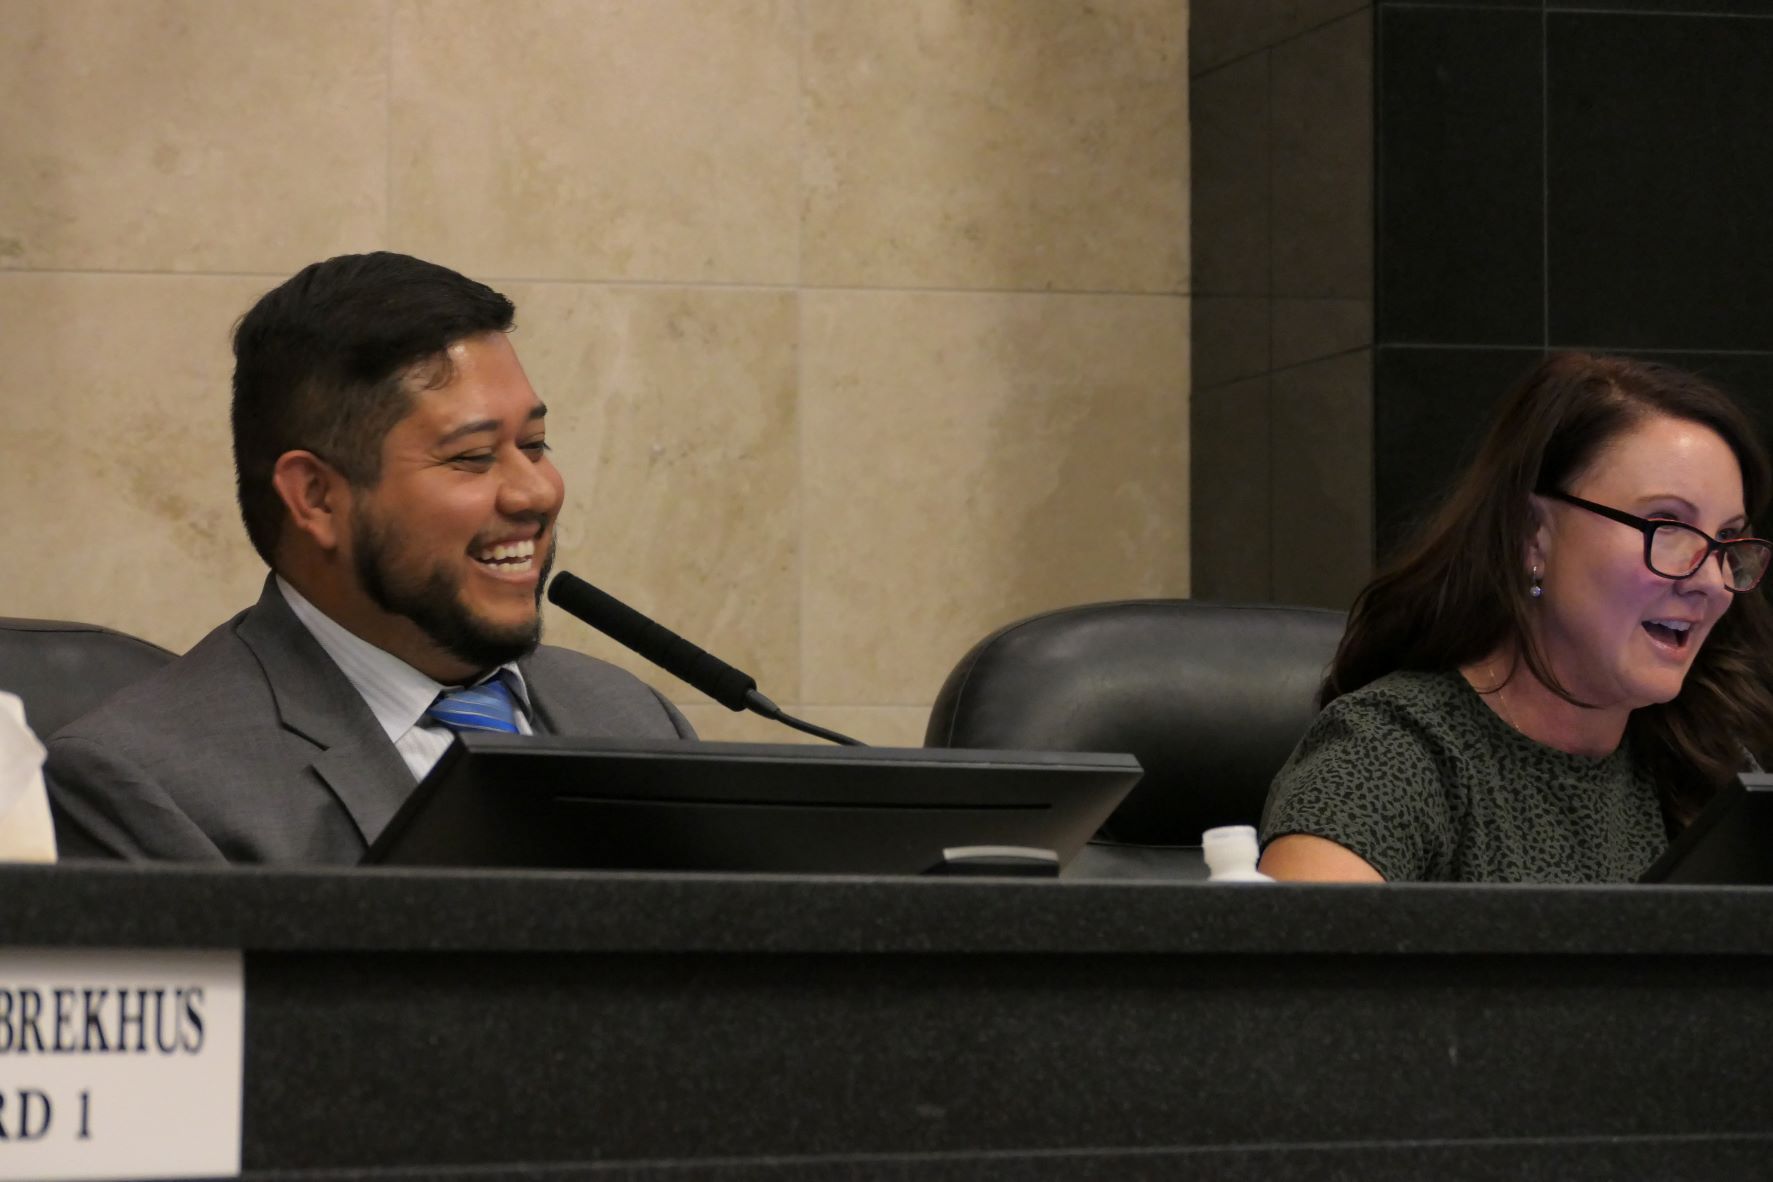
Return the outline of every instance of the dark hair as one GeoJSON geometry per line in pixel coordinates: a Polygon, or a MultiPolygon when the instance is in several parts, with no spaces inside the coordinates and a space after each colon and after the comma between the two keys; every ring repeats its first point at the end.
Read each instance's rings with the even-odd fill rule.
{"type": "MultiPolygon", "coordinates": [[[[1731,398],[1696,376],[1657,363],[1571,352],[1551,355],[1506,397],[1475,460],[1417,539],[1365,587],[1353,604],[1346,632],[1319,695],[1323,705],[1394,670],[1442,671],[1473,663],[1510,641],[1534,677],[1567,700],[1576,702],[1551,673],[1529,627],[1531,605],[1522,564],[1525,544],[1536,528],[1529,494],[1565,489],[1610,441],[1651,415],[1665,415],[1707,426],[1725,441],[1738,459],[1750,518],[1765,510],[1772,485],[1767,452],[1746,415],[1731,398]]],[[[1773,747],[1773,615],[1762,592],[1740,593],[1707,638],[1675,700],[1632,711],[1627,738],[1660,787],[1665,812],[1676,821],[1688,819],[1720,785],[1742,770],[1748,752],[1765,763],[1773,747]]]]}
{"type": "Polygon", "coordinates": [[[505,296],[452,270],[405,255],[381,252],[336,257],[308,266],[264,296],[237,323],[232,340],[236,360],[231,417],[239,504],[250,540],[262,558],[271,565],[286,511],[271,481],[277,459],[290,450],[312,450],[360,488],[379,480],[382,439],[412,408],[409,377],[420,363],[436,363],[424,384],[433,388],[450,380],[447,346],[470,335],[512,328],[515,307],[505,296]]]}

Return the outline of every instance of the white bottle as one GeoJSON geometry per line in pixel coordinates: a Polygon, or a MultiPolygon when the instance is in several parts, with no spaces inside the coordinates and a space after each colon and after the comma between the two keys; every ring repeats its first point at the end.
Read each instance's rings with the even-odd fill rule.
{"type": "Polygon", "coordinates": [[[1257,868],[1259,845],[1255,828],[1247,825],[1211,828],[1202,834],[1202,846],[1205,861],[1209,870],[1209,882],[1274,882],[1272,878],[1260,872],[1257,868]]]}

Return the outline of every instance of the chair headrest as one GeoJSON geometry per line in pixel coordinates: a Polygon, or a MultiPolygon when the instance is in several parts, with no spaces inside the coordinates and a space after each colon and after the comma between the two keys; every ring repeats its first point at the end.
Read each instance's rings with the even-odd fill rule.
{"type": "Polygon", "coordinates": [[[977,644],[951,672],[933,708],[925,745],[1128,752],[1139,758],[1146,775],[1100,832],[1103,837],[1126,842],[1195,845],[1204,829],[1223,824],[1256,823],[1271,780],[1315,716],[1315,696],[1344,629],[1344,613],[1312,608],[1211,604],[1185,600],[1145,600],[1086,605],[1045,613],[1003,627],[977,644]]]}
{"type": "Polygon", "coordinates": [[[121,689],[174,659],[174,654],[150,642],[97,625],[60,621],[0,617],[0,689],[16,694],[24,701],[27,723],[43,740],[121,689]]]}

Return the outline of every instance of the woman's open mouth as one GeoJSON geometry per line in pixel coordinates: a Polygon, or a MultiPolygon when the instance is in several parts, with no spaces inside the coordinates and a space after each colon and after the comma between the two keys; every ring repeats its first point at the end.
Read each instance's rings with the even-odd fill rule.
{"type": "Polygon", "coordinates": [[[1644,628],[1653,641],[1665,646],[1679,650],[1684,648],[1688,641],[1693,625],[1691,621],[1670,619],[1668,620],[1650,620],[1643,623],[1644,628]]]}

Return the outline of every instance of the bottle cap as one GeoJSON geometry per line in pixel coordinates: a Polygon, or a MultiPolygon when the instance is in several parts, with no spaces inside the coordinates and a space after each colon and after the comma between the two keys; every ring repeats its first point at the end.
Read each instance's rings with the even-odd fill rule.
{"type": "Polygon", "coordinates": [[[1211,875],[1216,878],[1226,874],[1255,872],[1260,850],[1256,829],[1248,825],[1218,827],[1207,830],[1202,834],[1203,855],[1211,875]]]}

